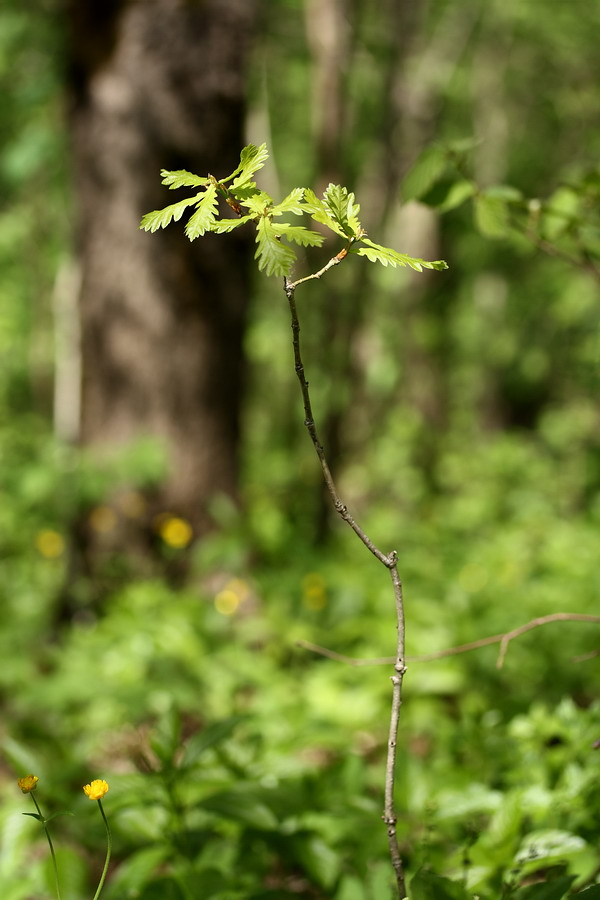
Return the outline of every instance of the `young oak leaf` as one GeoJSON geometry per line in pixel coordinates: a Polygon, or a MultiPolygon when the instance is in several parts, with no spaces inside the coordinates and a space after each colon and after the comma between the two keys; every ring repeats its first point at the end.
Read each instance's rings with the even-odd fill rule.
{"type": "Polygon", "coordinates": [[[280,241],[274,226],[267,217],[262,216],[258,221],[256,238],[257,246],[255,257],[258,261],[259,270],[265,271],[268,276],[274,275],[279,277],[288,275],[297,257],[292,248],[280,241]]]}
{"type": "Polygon", "coordinates": [[[185,232],[187,236],[191,241],[211,230],[212,223],[213,223],[217,214],[217,185],[211,182],[208,186],[205,192],[197,206],[197,210],[190,218],[185,228],[185,232]]]}
{"type": "Polygon", "coordinates": [[[323,235],[308,229],[303,226],[295,226],[285,223],[271,225],[274,232],[278,237],[284,237],[302,246],[321,246],[324,241],[323,235]]]}
{"type": "Polygon", "coordinates": [[[367,238],[363,237],[361,242],[367,246],[353,248],[349,251],[365,257],[372,262],[379,262],[385,266],[391,265],[393,267],[410,267],[417,271],[421,271],[425,269],[443,270],[449,268],[444,260],[428,261],[421,259],[412,257],[406,254],[402,254],[390,248],[384,247],[373,242],[367,238]]]}
{"type": "Polygon", "coordinates": [[[181,170],[169,171],[162,168],[161,173],[162,179],[161,184],[169,186],[169,189],[174,189],[186,186],[200,186],[208,184],[209,178],[198,176],[185,170],[181,170]]]}
{"type": "Polygon", "coordinates": [[[210,228],[210,232],[223,233],[228,233],[242,225],[246,224],[246,223],[255,219],[255,215],[247,215],[234,219],[235,218],[227,219],[219,219],[212,222],[210,228]]]}
{"type": "Polygon", "coordinates": [[[359,237],[362,231],[358,217],[360,207],[355,201],[355,196],[344,187],[330,183],[323,194],[323,204],[343,231],[345,236],[351,238],[359,237]]]}
{"type": "Polygon", "coordinates": [[[160,228],[165,228],[172,221],[178,221],[188,207],[197,203],[203,199],[205,193],[201,193],[178,202],[163,209],[152,211],[144,215],[141,221],[140,228],[146,231],[155,232],[160,228]]]}
{"type": "Polygon", "coordinates": [[[241,152],[239,165],[230,176],[223,180],[223,183],[233,179],[231,186],[232,191],[248,182],[253,174],[263,167],[269,155],[265,142],[258,147],[252,144],[247,145],[241,152]]]}
{"type": "Polygon", "coordinates": [[[304,201],[301,208],[306,212],[317,222],[326,226],[340,237],[347,238],[348,236],[340,225],[331,214],[327,207],[316,195],[311,189],[305,189],[304,194],[304,201]]]}
{"type": "Polygon", "coordinates": [[[269,194],[263,191],[255,191],[252,195],[239,201],[241,206],[246,208],[255,215],[263,215],[272,204],[272,199],[269,194]]]}
{"type": "Polygon", "coordinates": [[[294,189],[279,203],[272,207],[271,214],[277,216],[282,214],[285,212],[290,212],[296,215],[302,215],[304,211],[302,203],[304,193],[304,189],[300,187],[294,189]]]}

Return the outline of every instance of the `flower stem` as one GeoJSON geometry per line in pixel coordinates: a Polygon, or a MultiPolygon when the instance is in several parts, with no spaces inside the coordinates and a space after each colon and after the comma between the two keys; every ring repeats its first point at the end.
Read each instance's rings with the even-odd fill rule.
{"type": "Polygon", "coordinates": [[[61,897],[59,883],[57,862],[53,844],[46,822],[39,805],[34,794],[32,792],[30,795],[35,806],[46,835],[50,850],[55,880],[56,893],[58,900],[61,900],[61,897]]]}
{"type": "Polygon", "coordinates": [[[103,888],[108,870],[112,849],[112,837],[109,825],[100,799],[97,800],[106,829],[107,837],[107,852],[103,871],[95,894],[93,900],[97,900],[103,888]]]}

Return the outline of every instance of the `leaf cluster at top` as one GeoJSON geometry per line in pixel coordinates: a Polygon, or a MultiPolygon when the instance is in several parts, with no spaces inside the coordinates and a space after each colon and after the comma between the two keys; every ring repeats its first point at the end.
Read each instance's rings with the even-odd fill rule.
{"type": "Polygon", "coordinates": [[[251,144],[242,149],[239,166],[228,176],[220,180],[211,175],[200,177],[184,170],[172,171],[162,170],[162,183],[171,189],[186,187],[201,188],[197,193],[165,208],[147,213],[139,226],[146,231],[154,232],[180,219],[189,207],[196,207],[184,228],[190,241],[209,232],[227,233],[250,222],[256,226],[256,257],[259,269],[268,275],[289,276],[297,257],[291,243],[303,246],[320,246],[324,240],[323,234],[298,225],[274,221],[285,213],[301,216],[307,214],[315,221],[346,241],[346,250],[364,256],[371,262],[378,262],[385,266],[409,266],[416,270],[448,268],[443,260],[428,261],[412,257],[374,243],[369,240],[358,219],[360,208],[353,193],[339,185],[329,184],[320,200],[312,190],[296,187],[278,204],[271,196],[259,188],[253,178],[254,174],[263,167],[268,157],[266,143],[258,146],[251,144]],[[238,217],[219,218],[219,199],[223,200],[238,217]]]}

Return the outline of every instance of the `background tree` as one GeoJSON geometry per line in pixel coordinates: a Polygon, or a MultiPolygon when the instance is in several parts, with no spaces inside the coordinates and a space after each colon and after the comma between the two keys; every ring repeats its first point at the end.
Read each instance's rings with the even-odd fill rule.
{"type": "Polygon", "coordinates": [[[158,438],[167,449],[168,473],[153,511],[169,510],[185,517],[200,534],[210,525],[210,499],[221,493],[236,498],[238,487],[239,416],[244,392],[243,334],[250,289],[246,240],[237,238],[230,247],[189,245],[163,234],[154,245],[134,227],[143,211],[156,202],[156,174],[164,167],[218,170],[234,161],[244,133],[247,68],[257,5],[253,0],[228,0],[208,3],[155,0],[140,3],[98,1],[70,4],[71,96],[70,116],[78,218],[78,256],[81,269],[81,301],[83,380],[81,441],[85,446],[117,448],[141,435],[158,438]]]}

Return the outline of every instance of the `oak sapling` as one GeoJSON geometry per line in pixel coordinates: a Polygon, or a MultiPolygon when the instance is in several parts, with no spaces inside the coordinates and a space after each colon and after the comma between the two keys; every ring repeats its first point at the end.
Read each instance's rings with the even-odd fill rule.
{"type": "Polygon", "coordinates": [[[391,578],[397,617],[397,642],[392,677],[392,699],[385,781],[383,820],[386,826],[391,860],[395,874],[398,897],[402,900],[406,895],[404,872],[396,835],[397,818],[394,807],[394,780],[403,677],[405,672],[405,631],[402,586],[398,571],[396,551],[385,553],[376,546],[357,523],[339,496],[317,431],[301,354],[300,326],[295,296],[297,286],[318,278],[352,255],[362,256],[371,262],[394,267],[409,267],[419,272],[425,269],[442,270],[448,267],[443,260],[428,261],[410,256],[373,242],[361,225],[358,216],[361,209],[353,194],[344,186],[329,184],[321,199],[309,188],[296,187],[279,203],[257,186],[254,176],[264,165],[268,157],[266,143],[258,146],[251,144],[242,149],[239,165],[229,176],[219,179],[210,174],[202,177],[185,171],[161,171],[162,183],[171,189],[187,187],[197,189],[196,193],[163,209],[148,213],[142,218],[141,229],[153,232],[181,219],[190,208],[194,209],[184,229],[190,241],[207,233],[227,233],[244,226],[254,226],[258,268],[269,276],[282,277],[291,317],[294,363],[301,390],[304,409],[304,421],[316,451],[329,494],[336,510],[370,552],[388,569],[391,578]],[[319,247],[324,241],[323,234],[301,225],[281,221],[284,214],[299,217],[306,215],[341,239],[342,247],[320,270],[294,280],[290,277],[297,258],[294,246],[319,247]],[[235,216],[220,218],[219,199],[223,200],[235,216]]]}

